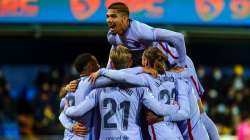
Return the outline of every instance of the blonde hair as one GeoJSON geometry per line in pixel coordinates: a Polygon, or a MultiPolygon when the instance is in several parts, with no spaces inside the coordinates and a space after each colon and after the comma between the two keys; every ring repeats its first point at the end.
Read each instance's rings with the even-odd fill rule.
{"type": "Polygon", "coordinates": [[[132,55],[129,50],[129,49],[123,46],[124,45],[119,45],[115,48],[113,48],[110,54],[110,57],[111,61],[116,69],[122,69],[127,68],[129,64],[132,60],[132,55]]]}
{"type": "Polygon", "coordinates": [[[165,63],[168,59],[158,48],[154,47],[149,47],[151,48],[146,49],[143,54],[143,55],[148,61],[150,67],[155,69],[159,74],[163,74],[165,71],[165,67],[166,69],[165,63]]]}

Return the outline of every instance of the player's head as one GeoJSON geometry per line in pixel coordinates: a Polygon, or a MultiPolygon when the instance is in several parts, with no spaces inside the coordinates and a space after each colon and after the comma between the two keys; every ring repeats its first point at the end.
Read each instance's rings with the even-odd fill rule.
{"type": "Polygon", "coordinates": [[[132,66],[132,55],[129,50],[129,49],[121,45],[119,45],[119,46],[113,49],[112,50],[110,54],[111,64],[114,69],[122,69],[127,68],[132,66]]]}
{"type": "Polygon", "coordinates": [[[99,68],[100,67],[98,62],[96,58],[97,57],[95,57],[89,53],[83,53],[83,54],[78,55],[73,64],[78,73],[80,73],[82,75],[88,75],[92,73],[97,71],[99,68]]]}
{"type": "Polygon", "coordinates": [[[147,49],[146,49],[143,54],[142,59],[142,64],[144,67],[148,67],[153,68],[156,70],[157,70],[158,73],[163,74],[165,71],[165,61],[167,61],[167,57],[162,53],[162,51],[155,47],[151,47],[147,49]]]}
{"type": "Polygon", "coordinates": [[[129,9],[126,4],[119,2],[115,2],[117,3],[112,3],[108,8],[108,10],[106,14],[106,21],[111,32],[115,33],[113,34],[117,34],[121,35],[125,33],[128,28],[129,22],[129,9]]]}

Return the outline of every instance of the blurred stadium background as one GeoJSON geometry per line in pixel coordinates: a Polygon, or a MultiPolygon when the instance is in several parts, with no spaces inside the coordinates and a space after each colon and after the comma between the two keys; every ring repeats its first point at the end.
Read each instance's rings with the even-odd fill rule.
{"type": "MultiPolygon", "coordinates": [[[[105,21],[105,16],[106,6],[118,0],[6,0],[0,0],[0,139],[28,139],[32,140],[47,139],[61,139],[63,135],[63,129],[58,120],[59,108],[59,91],[61,86],[76,78],[77,74],[71,66],[72,62],[77,55],[84,52],[89,52],[94,54],[104,67],[107,61],[110,47],[106,39],[107,28],[105,21]]],[[[206,91],[205,98],[206,109],[209,115],[215,122],[219,129],[222,139],[229,140],[237,139],[237,129],[240,123],[249,122],[250,118],[250,113],[248,107],[250,103],[250,71],[249,66],[250,58],[249,54],[250,50],[250,0],[144,0],[119,0],[128,4],[132,13],[131,17],[155,27],[159,27],[184,33],[186,42],[187,52],[194,62],[199,77],[206,91]]]]}

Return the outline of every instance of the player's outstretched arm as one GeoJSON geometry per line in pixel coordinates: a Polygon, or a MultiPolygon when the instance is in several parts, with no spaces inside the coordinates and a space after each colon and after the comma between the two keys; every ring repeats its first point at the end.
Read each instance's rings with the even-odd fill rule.
{"type": "Polygon", "coordinates": [[[180,66],[184,66],[186,59],[186,49],[185,44],[184,35],[180,33],[164,29],[156,28],[152,31],[154,32],[154,37],[156,41],[161,42],[167,42],[173,45],[173,47],[175,47],[178,53],[179,57],[178,59],[180,64],[182,65],[180,66]]]}
{"type": "Polygon", "coordinates": [[[131,67],[133,68],[129,68],[118,70],[126,73],[134,74],[137,75],[135,74],[140,74],[144,72],[143,67],[131,67]]]}
{"type": "Polygon", "coordinates": [[[131,85],[128,85],[132,87],[137,86],[147,86],[149,85],[148,82],[144,81],[142,76],[139,76],[136,74],[147,73],[155,77],[159,76],[158,75],[157,71],[151,68],[139,67],[134,67],[132,68],[123,69],[119,70],[115,70],[107,69],[103,68],[94,73],[89,76],[89,80],[91,81],[93,88],[99,88],[109,86],[116,83],[126,83],[131,85]],[[144,82],[142,84],[141,80],[142,81],[144,82]],[[140,82],[138,82],[139,80],[140,82]]]}
{"type": "Polygon", "coordinates": [[[100,69],[100,75],[110,78],[113,80],[123,83],[125,83],[137,86],[148,86],[148,84],[146,80],[141,76],[133,74],[128,73],[118,70],[102,69],[100,69]]]}
{"type": "Polygon", "coordinates": [[[138,36],[139,40],[142,40],[156,42],[168,42],[168,43],[173,45],[173,47],[175,47],[178,53],[179,57],[178,59],[179,61],[180,66],[184,66],[186,59],[186,49],[185,44],[184,35],[180,33],[168,30],[159,28],[153,28],[145,24],[140,24],[137,28],[138,36]]]}

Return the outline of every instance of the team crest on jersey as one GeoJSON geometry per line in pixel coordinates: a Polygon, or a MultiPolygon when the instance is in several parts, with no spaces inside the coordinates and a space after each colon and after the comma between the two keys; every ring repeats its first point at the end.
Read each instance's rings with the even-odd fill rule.
{"type": "Polygon", "coordinates": [[[225,3],[224,0],[196,0],[196,9],[200,18],[205,21],[209,21],[214,19],[219,16],[222,11],[224,8],[225,3]]]}
{"type": "Polygon", "coordinates": [[[70,0],[70,4],[72,13],[74,17],[78,20],[84,20],[88,18],[94,14],[100,6],[100,0],[70,0]]]}

